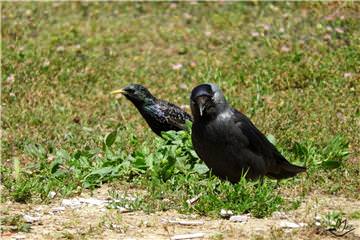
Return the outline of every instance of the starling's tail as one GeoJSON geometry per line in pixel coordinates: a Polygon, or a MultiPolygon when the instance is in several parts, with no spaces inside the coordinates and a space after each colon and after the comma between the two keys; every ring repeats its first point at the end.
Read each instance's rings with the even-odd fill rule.
{"type": "Polygon", "coordinates": [[[285,159],[283,158],[281,162],[276,166],[276,171],[272,171],[267,173],[267,176],[272,178],[279,179],[289,178],[294,176],[299,173],[307,171],[306,170],[306,168],[304,167],[297,166],[290,163],[285,159]]]}

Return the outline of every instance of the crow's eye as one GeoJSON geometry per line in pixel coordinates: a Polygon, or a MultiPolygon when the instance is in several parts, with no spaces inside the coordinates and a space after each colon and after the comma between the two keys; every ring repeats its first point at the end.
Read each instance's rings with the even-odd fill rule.
{"type": "Polygon", "coordinates": [[[205,106],[206,109],[213,107],[213,102],[211,101],[206,101],[205,106]]]}

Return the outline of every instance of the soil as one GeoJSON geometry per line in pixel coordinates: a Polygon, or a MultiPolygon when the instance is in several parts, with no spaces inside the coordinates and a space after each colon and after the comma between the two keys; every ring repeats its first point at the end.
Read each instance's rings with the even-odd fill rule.
{"type": "MultiPolygon", "coordinates": [[[[173,211],[159,212],[148,214],[141,212],[122,212],[117,209],[108,209],[105,204],[96,205],[83,203],[77,206],[64,205],[64,201],[60,199],[54,199],[51,204],[41,205],[7,202],[2,205],[1,213],[2,217],[11,216],[18,214],[32,217],[31,228],[29,232],[13,232],[6,230],[10,226],[2,226],[3,231],[0,239],[176,239],[176,235],[197,233],[201,236],[195,239],[340,239],[323,227],[315,225],[316,216],[322,216],[328,212],[340,210],[347,216],[354,212],[360,210],[360,201],[347,199],[339,196],[329,196],[314,194],[306,198],[298,209],[288,212],[276,212],[271,217],[259,219],[250,216],[245,222],[233,222],[227,219],[217,219],[196,215],[184,215],[173,211]],[[197,225],[181,225],[175,220],[182,220],[186,223],[191,223],[196,220],[197,225]],[[292,224],[296,227],[284,227],[284,224],[292,224]]],[[[80,196],[69,200],[84,199],[97,199],[104,200],[109,199],[107,186],[105,186],[92,193],[84,193],[80,196]]],[[[352,225],[354,230],[342,237],[344,239],[360,239],[360,220],[349,220],[347,225],[352,225]]]]}

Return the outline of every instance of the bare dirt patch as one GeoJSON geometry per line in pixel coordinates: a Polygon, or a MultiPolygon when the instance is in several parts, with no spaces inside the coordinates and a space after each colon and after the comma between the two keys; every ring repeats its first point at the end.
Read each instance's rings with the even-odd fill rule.
{"type": "MultiPolygon", "coordinates": [[[[315,217],[323,215],[331,211],[341,210],[347,216],[353,212],[360,210],[360,201],[336,196],[314,195],[308,196],[297,210],[288,212],[276,212],[270,218],[258,219],[250,216],[245,222],[235,222],[225,219],[214,219],[194,214],[190,215],[183,215],[175,211],[157,212],[149,214],[141,212],[121,212],[117,209],[109,209],[104,202],[109,199],[106,185],[92,194],[84,192],[80,197],[68,199],[76,203],[76,200],[82,199],[87,202],[72,206],[64,204],[64,200],[55,200],[50,204],[45,205],[23,204],[8,202],[2,205],[2,217],[14,215],[26,215],[31,225],[30,232],[11,232],[7,226],[3,226],[2,239],[76,239],[80,238],[91,239],[171,239],[182,234],[192,234],[196,233],[203,239],[236,239],[245,238],[266,239],[270,238],[285,239],[291,238],[296,239],[339,239],[320,227],[315,226],[315,217]]],[[[349,220],[348,224],[352,225],[356,229],[345,235],[345,239],[360,239],[360,220],[349,220]]]]}

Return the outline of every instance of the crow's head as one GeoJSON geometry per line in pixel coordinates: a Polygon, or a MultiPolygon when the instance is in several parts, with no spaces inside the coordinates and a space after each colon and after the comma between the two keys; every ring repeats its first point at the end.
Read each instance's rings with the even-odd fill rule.
{"type": "Polygon", "coordinates": [[[211,119],[216,118],[217,115],[221,113],[228,108],[228,105],[223,94],[218,86],[214,84],[209,83],[205,84],[202,84],[195,87],[192,91],[190,98],[190,103],[192,114],[195,120],[198,119],[211,119]]]}

